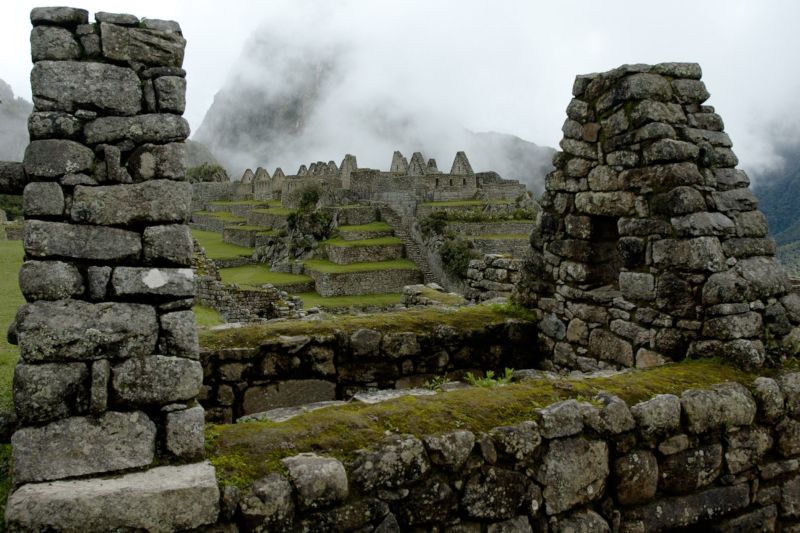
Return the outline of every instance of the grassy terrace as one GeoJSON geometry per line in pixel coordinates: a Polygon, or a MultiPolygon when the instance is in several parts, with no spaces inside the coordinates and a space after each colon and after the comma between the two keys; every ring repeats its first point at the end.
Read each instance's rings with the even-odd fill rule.
{"type": "Polygon", "coordinates": [[[377,246],[398,245],[403,243],[398,237],[388,236],[386,237],[382,237],[369,239],[355,240],[350,241],[339,238],[328,239],[324,244],[337,247],[360,247],[377,246]]]}
{"type": "Polygon", "coordinates": [[[248,326],[227,330],[205,332],[201,334],[201,345],[210,348],[241,347],[258,347],[265,341],[282,335],[319,334],[328,334],[338,331],[351,332],[361,328],[379,329],[383,331],[402,331],[431,332],[439,324],[446,324],[463,331],[481,329],[490,324],[502,323],[509,318],[531,318],[529,313],[510,306],[488,305],[477,305],[454,309],[413,309],[386,313],[338,316],[322,320],[286,321],[248,326]]]}
{"type": "Polygon", "coordinates": [[[223,283],[235,283],[242,286],[257,287],[266,284],[271,284],[277,287],[298,283],[305,283],[313,281],[309,276],[275,272],[271,272],[266,265],[247,265],[229,268],[224,268],[219,270],[223,283]]]}
{"type": "Polygon", "coordinates": [[[215,310],[206,306],[196,305],[193,309],[196,316],[197,324],[199,328],[207,328],[223,324],[224,321],[218,312],[215,310]]]}
{"type": "Polygon", "coordinates": [[[228,222],[235,223],[242,223],[246,221],[246,219],[242,217],[236,216],[229,212],[221,211],[216,212],[206,211],[197,211],[192,213],[193,216],[207,216],[211,217],[228,222]]]}
{"type": "Polygon", "coordinates": [[[472,206],[495,205],[505,205],[514,204],[513,200],[496,199],[488,200],[479,200],[459,200],[441,201],[425,202],[420,205],[439,207],[449,207],[472,206]]]}
{"type": "Polygon", "coordinates": [[[268,227],[262,226],[244,225],[239,226],[235,226],[234,229],[242,231],[250,231],[265,235],[277,235],[278,231],[268,227]]]}
{"type": "Polygon", "coordinates": [[[5,333],[16,313],[18,307],[24,303],[24,299],[18,287],[18,272],[22,263],[23,251],[21,241],[0,241],[0,300],[2,304],[0,308],[0,356],[0,411],[11,411],[13,407],[11,394],[13,374],[19,353],[17,347],[7,343],[5,333]]]}
{"type": "Polygon", "coordinates": [[[531,236],[527,234],[482,234],[480,235],[466,236],[466,238],[471,239],[503,240],[528,240],[531,236]]]}
{"type": "Polygon", "coordinates": [[[239,246],[223,242],[221,233],[198,230],[192,230],[192,235],[200,244],[204,248],[207,255],[210,259],[231,259],[245,256],[249,256],[253,253],[253,249],[239,246]]]}
{"type": "Polygon", "coordinates": [[[409,433],[419,436],[460,429],[483,432],[500,425],[507,425],[538,418],[534,410],[567,398],[590,399],[598,392],[605,391],[618,395],[631,405],[657,394],[668,393],[679,394],[689,388],[704,388],[723,381],[737,381],[749,386],[756,376],[710,359],[684,362],[647,370],[635,370],[614,377],[585,379],[533,380],[490,389],[474,387],[426,397],[407,397],[374,405],[355,404],[308,413],[282,423],[260,422],[206,427],[206,437],[209,456],[223,482],[244,486],[272,471],[283,469],[279,459],[303,452],[312,452],[346,461],[353,459],[355,450],[370,446],[384,438],[387,433],[409,433]]]}
{"type": "Polygon", "coordinates": [[[287,216],[296,212],[295,209],[286,208],[278,206],[274,207],[270,207],[266,209],[255,209],[251,211],[254,213],[263,213],[276,215],[281,216],[287,216]]]}
{"type": "Polygon", "coordinates": [[[364,262],[345,265],[339,265],[328,260],[316,259],[304,261],[304,265],[308,269],[324,273],[338,273],[361,272],[384,270],[416,270],[417,266],[413,261],[406,259],[402,259],[377,262],[364,262]]]}
{"type": "Polygon", "coordinates": [[[236,201],[218,201],[210,202],[210,205],[219,206],[280,206],[281,204],[280,200],[240,200],[236,201]]]}
{"type": "Polygon", "coordinates": [[[304,308],[318,307],[323,308],[335,308],[358,307],[376,306],[383,307],[398,304],[402,301],[402,294],[398,293],[380,294],[372,294],[352,296],[323,297],[315,292],[295,294],[303,300],[304,308]]]}
{"type": "Polygon", "coordinates": [[[392,229],[388,223],[379,221],[367,224],[359,225],[343,225],[336,228],[341,232],[375,232],[388,231],[392,229]]]}

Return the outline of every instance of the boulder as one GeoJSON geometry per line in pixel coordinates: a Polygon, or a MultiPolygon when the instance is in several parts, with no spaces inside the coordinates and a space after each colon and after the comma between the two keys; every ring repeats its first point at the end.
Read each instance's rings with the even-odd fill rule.
{"type": "Polygon", "coordinates": [[[377,488],[394,488],[419,479],[430,470],[430,464],[422,441],[411,435],[398,435],[387,439],[374,450],[361,450],[351,466],[351,480],[364,491],[370,491],[377,488]]]}
{"type": "Polygon", "coordinates": [[[722,446],[718,444],[688,450],[667,456],[661,462],[659,466],[659,488],[667,492],[681,494],[689,493],[712,483],[721,474],[722,460],[722,446]]]}
{"type": "Polygon", "coordinates": [[[72,414],[79,414],[87,411],[89,391],[87,387],[88,369],[84,363],[73,363],[59,364],[55,363],[32,365],[19,363],[15,368],[13,387],[14,404],[18,419],[23,423],[39,423],[68,417],[72,414]]]}
{"type": "Polygon", "coordinates": [[[627,505],[647,502],[655,496],[658,487],[659,475],[658,463],[655,456],[651,451],[640,450],[621,457],[614,462],[614,472],[616,479],[616,495],[620,504],[627,505]]]}
{"type": "Polygon", "coordinates": [[[82,275],[74,265],[59,261],[25,261],[20,269],[19,274],[19,283],[21,292],[28,301],[43,300],[54,300],[67,299],[80,295],[84,292],[84,284],[82,275]]]}
{"type": "Polygon", "coordinates": [[[287,479],[282,475],[274,473],[254,482],[248,494],[243,497],[239,505],[239,512],[243,525],[249,530],[254,531],[260,529],[267,531],[271,529],[279,531],[291,528],[295,510],[292,493],[292,487],[287,479]]]}
{"type": "Polygon", "coordinates": [[[537,424],[532,421],[526,421],[519,424],[508,426],[502,426],[491,429],[489,435],[499,456],[505,458],[517,463],[532,463],[535,457],[534,454],[542,440],[537,424]]]}
{"type": "Polygon", "coordinates": [[[458,430],[438,435],[430,435],[422,438],[429,456],[432,463],[438,466],[443,467],[451,471],[458,471],[466,461],[473,449],[475,442],[475,437],[471,432],[463,430],[458,430]]]}
{"type": "Polygon", "coordinates": [[[95,160],[92,150],[81,144],[71,140],[57,139],[49,139],[45,140],[35,140],[29,143],[26,149],[23,161],[24,172],[30,177],[51,178],[62,176],[66,174],[79,173],[85,171],[91,171],[95,160]]]}
{"type": "Polygon", "coordinates": [[[502,520],[511,518],[518,515],[520,510],[529,494],[530,481],[519,472],[488,466],[475,473],[466,481],[461,498],[460,505],[468,517],[487,520],[502,520]]]}
{"type": "Polygon", "coordinates": [[[603,493],[609,472],[609,451],[607,443],[597,440],[590,440],[580,437],[573,437],[551,441],[542,459],[536,474],[536,480],[543,485],[543,493],[547,515],[557,514],[579,505],[598,499],[603,493]]]}
{"type": "Polygon", "coordinates": [[[637,404],[631,407],[631,411],[641,431],[646,434],[667,433],[671,432],[679,428],[681,415],[681,401],[677,396],[670,394],[661,394],[656,396],[649,400],[637,404]]]}
{"type": "Polygon", "coordinates": [[[691,389],[683,392],[680,401],[686,420],[686,426],[689,432],[698,434],[722,427],[747,426],[753,423],[756,413],[756,403],[746,388],[739,383],[727,383],[714,386],[712,389],[691,389]]]}
{"type": "Polygon", "coordinates": [[[168,452],[182,459],[196,459],[203,456],[205,441],[205,413],[202,406],[198,405],[191,408],[168,412],[166,416],[165,446],[168,452]]]}
{"type": "Polygon", "coordinates": [[[287,469],[289,477],[296,491],[298,505],[304,509],[315,509],[328,506],[345,500],[348,495],[348,482],[346,473],[341,462],[332,458],[321,457],[311,453],[305,453],[283,459],[282,462],[287,469]]]}
{"type": "Polygon", "coordinates": [[[180,67],[183,61],[186,41],[180,34],[164,32],[145,28],[122,27],[115,24],[100,22],[100,32],[104,57],[117,61],[132,61],[150,65],[180,67]]]}

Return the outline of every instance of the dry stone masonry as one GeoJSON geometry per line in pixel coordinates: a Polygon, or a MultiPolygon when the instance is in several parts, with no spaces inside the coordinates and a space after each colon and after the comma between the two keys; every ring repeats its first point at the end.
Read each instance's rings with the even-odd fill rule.
{"type": "Polygon", "coordinates": [[[193,311],[192,241],[188,225],[192,187],[184,180],[184,141],[190,130],[184,118],[185,73],[181,67],[186,42],[177,23],[101,12],[90,25],[86,10],[58,7],[32,10],[32,90],[35,107],[29,121],[30,142],[23,163],[26,184],[23,195],[25,261],[20,272],[20,289],[28,302],[20,308],[9,336],[19,345],[21,358],[14,375],[14,400],[20,427],[12,436],[14,493],[10,497],[6,516],[10,530],[102,530],[119,529],[163,531],[191,528],[216,521],[218,494],[213,467],[202,462],[204,409],[196,402],[203,376],[193,311]]]}
{"type": "Polygon", "coordinates": [[[554,157],[555,170],[547,176],[540,229],[532,234],[538,305],[543,314],[540,337],[543,353],[551,354],[557,366],[586,368],[601,366],[644,367],[689,355],[718,356],[746,366],[760,366],[765,360],[765,340],[792,342],[800,332],[800,296],[791,292],[788,277],[774,256],[776,244],[767,237],[767,224],[750,189],[747,175],[736,167],[738,162],[720,116],[703,103],[709,98],[698,64],[667,63],[656,65],[626,65],[606,73],[577,76],[563,129],[562,151],[554,157]]]}

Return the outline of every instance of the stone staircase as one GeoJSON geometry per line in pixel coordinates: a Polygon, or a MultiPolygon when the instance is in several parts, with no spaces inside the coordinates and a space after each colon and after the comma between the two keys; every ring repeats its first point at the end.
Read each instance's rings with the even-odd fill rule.
{"type": "Polygon", "coordinates": [[[411,235],[406,225],[400,216],[393,210],[385,204],[376,204],[380,213],[381,219],[389,224],[394,231],[395,236],[399,238],[404,244],[407,257],[416,263],[422,274],[425,283],[437,282],[432,269],[424,253],[421,249],[419,245],[411,235]]]}

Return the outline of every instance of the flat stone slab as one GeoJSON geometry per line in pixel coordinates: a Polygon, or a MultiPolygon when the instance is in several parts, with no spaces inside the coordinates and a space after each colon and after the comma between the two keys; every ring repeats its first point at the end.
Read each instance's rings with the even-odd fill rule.
{"type": "Polygon", "coordinates": [[[349,402],[343,401],[322,401],[304,405],[290,407],[278,408],[263,412],[247,415],[239,418],[236,422],[239,423],[261,421],[284,422],[302,414],[325,408],[345,405],[349,402]]]}
{"type": "Polygon", "coordinates": [[[367,404],[375,404],[394,399],[406,396],[426,396],[435,395],[437,391],[421,388],[412,388],[408,389],[398,389],[382,390],[358,393],[353,396],[353,400],[367,404]]]}
{"type": "Polygon", "coordinates": [[[195,528],[216,522],[219,510],[219,494],[214,467],[206,462],[179,466],[165,466],[110,479],[89,479],[24,485],[10,496],[6,510],[6,522],[9,531],[39,531],[44,530],[91,531],[142,530],[153,532],[168,532],[195,528]]]}

